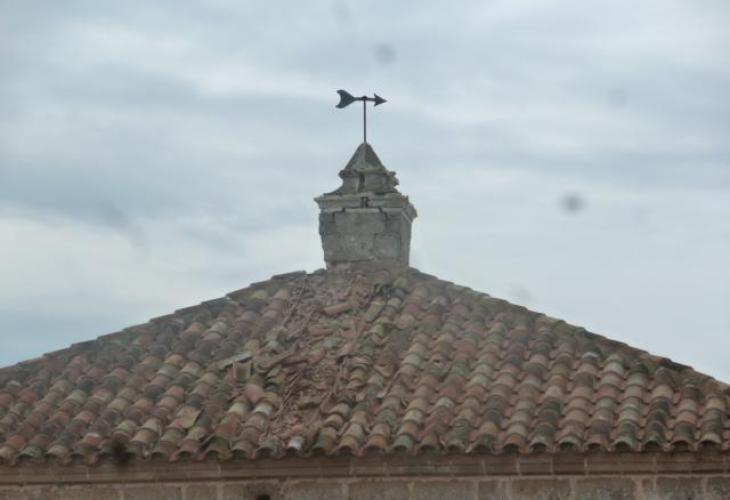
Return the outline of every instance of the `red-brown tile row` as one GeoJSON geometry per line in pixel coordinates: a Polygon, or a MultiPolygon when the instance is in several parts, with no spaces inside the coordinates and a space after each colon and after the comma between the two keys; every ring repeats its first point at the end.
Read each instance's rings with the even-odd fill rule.
{"type": "Polygon", "coordinates": [[[51,460],[60,463],[157,458],[191,460],[349,454],[447,452],[492,454],[573,451],[664,451],[730,448],[730,399],[725,385],[694,370],[509,303],[412,270],[401,277],[294,273],[273,278],[214,300],[20,364],[0,370],[0,461],[10,464],[51,460]]]}

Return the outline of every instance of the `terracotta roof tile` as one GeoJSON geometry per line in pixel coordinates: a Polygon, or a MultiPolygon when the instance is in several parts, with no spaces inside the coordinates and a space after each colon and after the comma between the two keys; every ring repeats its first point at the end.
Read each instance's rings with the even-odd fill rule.
{"type": "Polygon", "coordinates": [[[691,369],[487,295],[412,270],[392,282],[384,276],[289,273],[124,330],[0,370],[0,461],[10,464],[45,461],[94,463],[113,457],[208,460],[322,454],[409,453],[528,453],[577,451],[730,449],[730,402],[726,385],[691,369]]]}

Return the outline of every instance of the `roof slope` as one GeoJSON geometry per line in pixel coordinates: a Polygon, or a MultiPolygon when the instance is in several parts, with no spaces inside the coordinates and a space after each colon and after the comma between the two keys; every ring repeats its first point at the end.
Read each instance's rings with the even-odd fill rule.
{"type": "Polygon", "coordinates": [[[730,447],[729,402],[726,386],[689,368],[492,297],[412,270],[392,282],[387,275],[334,275],[323,272],[282,275],[194,307],[24,363],[0,370],[0,461],[12,464],[51,460],[61,462],[158,457],[168,460],[326,454],[454,452],[458,453],[551,452],[562,450],[665,450],[730,447]]]}

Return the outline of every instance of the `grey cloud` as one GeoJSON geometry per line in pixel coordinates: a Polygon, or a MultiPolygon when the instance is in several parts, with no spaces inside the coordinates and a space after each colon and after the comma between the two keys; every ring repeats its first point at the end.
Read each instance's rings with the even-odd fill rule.
{"type": "MultiPolygon", "coordinates": [[[[56,346],[103,333],[102,323],[119,326],[233,289],[276,272],[320,265],[313,197],[338,185],[336,176],[361,138],[359,110],[334,110],[336,88],[377,92],[390,101],[370,114],[370,136],[386,166],[395,170],[422,214],[415,227],[414,261],[427,271],[567,316],[649,349],[666,345],[643,332],[672,329],[658,312],[671,295],[661,284],[668,274],[697,295],[685,306],[699,311],[730,292],[722,280],[704,290],[696,284],[729,253],[726,198],[730,189],[730,124],[728,7],[723,3],[665,7],[665,2],[545,5],[473,1],[446,10],[439,3],[337,2],[277,5],[220,1],[201,3],[178,1],[132,6],[88,1],[5,3],[0,10],[0,222],[22,236],[0,235],[13,263],[0,268],[13,282],[15,302],[31,301],[44,286],[66,295],[81,289],[98,298],[92,306],[110,311],[89,320],[89,303],[68,304],[64,315],[42,300],[30,316],[6,305],[0,311],[4,331],[28,330],[38,341],[8,355],[7,362],[40,351],[45,342],[56,346]],[[42,261],[44,254],[15,250],[65,242],[58,257],[88,271],[83,277],[55,266],[24,281],[15,268],[42,261]],[[608,311],[583,297],[587,276],[599,302],[620,294],[652,310],[608,311]],[[618,254],[646,287],[639,292],[615,278],[618,254]],[[556,202],[570,192],[586,200],[585,210],[569,218],[556,202]],[[645,243],[664,259],[624,250],[645,243]],[[145,306],[125,302],[123,295],[136,295],[145,306]],[[116,233],[133,244],[120,249],[116,233]]],[[[715,333],[729,327],[727,315],[709,312],[697,327],[715,333]]],[[[682,355],[681,330],[693,322],[688,312],[677,320],[672,351],[682,355]]],[[[716,368],[716,358],[697,361],[716,368]]]]}

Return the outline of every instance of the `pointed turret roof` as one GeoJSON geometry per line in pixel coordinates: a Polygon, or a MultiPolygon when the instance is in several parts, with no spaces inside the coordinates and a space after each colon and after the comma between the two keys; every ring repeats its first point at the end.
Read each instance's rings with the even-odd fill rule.
{"type": "Polygon", "coordinates": [[[398,181],[394,172],[387,170],[369,143],[363,142],[358,147],[344,168],[339,174],[343,181],[343,185],[331,194],[352,194],[369,192],[374,194],[397,193],[398,181]]]}

